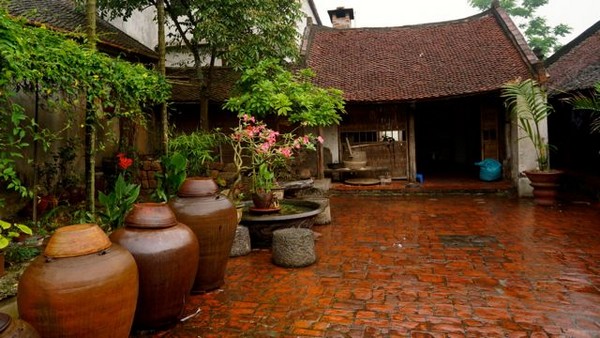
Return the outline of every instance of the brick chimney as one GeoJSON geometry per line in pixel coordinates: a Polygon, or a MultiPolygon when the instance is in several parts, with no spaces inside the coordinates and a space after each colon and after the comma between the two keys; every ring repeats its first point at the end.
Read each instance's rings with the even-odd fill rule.
{"type": "Polygon", "coordinates": [[[333,28],[343,29],[344,28],[351,28],[351,22],[354,18],[354,13],[352,8],[337,7],[335,10],[329,10],[328,12],[333,28]]]}

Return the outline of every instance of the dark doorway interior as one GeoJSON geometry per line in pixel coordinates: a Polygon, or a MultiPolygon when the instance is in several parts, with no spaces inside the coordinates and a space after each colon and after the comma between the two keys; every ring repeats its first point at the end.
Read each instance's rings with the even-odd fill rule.
{"type": "Polygon", "coordinates": [[[460,104],[432,104],[419,106],[415,113],[415,139],[417,163],[417,172],[426,176],[463,177],[478,177],[479,168],[473,164],[481,160],[481,145],[480,114],[478,109],[460,104]]]}
{"type": "Polygon", "coordinates": [[[179,133],[190,133],[196,131],[200,126],[200,105],[196,103],[172,103],[169,107],[169,123],[174,126],[174,130],[179,133]]]}

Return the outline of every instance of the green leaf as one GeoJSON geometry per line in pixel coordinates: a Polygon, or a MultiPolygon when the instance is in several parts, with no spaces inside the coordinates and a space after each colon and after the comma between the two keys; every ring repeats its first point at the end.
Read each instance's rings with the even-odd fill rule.
{"type": "Polygon", "coordinates": [[[12,225],[12,224],[2,220],[0,220],[0,227],[5,230],[10,228],[12,225]]]}
{"type": "Polygon", "coordinates": [[[10,244],[10,240],[5,237],[0,235],[0,250],[5,248],[10,244]]]}

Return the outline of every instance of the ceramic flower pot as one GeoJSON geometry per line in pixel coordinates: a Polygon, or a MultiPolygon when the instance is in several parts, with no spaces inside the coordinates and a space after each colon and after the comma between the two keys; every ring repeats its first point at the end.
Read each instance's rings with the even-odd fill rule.
{"type": "Polygon", "coordinates": [[[255,192],[251,195],[255,210],[256,209],[269,209],[273,206],[274,196],[273,191],[268,191],[270,192],[255,192]]]}
{"type": "Polygon", "coordinates": [[[534,202],[539,205],[551,206],[557,203],[558,190],[560,186],[560,178],[564,172],[560,170],[541,171],[537,170],[532,170],[530,171],[525,171],[526,177],[530,180],[530,184],[533,188],[534,202]]]}

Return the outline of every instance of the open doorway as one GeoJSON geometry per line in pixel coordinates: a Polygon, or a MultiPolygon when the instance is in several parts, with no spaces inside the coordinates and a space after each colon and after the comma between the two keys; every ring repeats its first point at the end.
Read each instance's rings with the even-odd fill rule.
{"type": "Polygon", "coordinates": [[[417,173],[422,173],[425,177],[464,178],[472,178],[477,179],[479,168],[473,164],[481,160],[481,125],[480,110],[475,107],[465,104],[443,102],[443,103],[424,104],[420,106],[415,113],[415,138],[417,173]]]}

